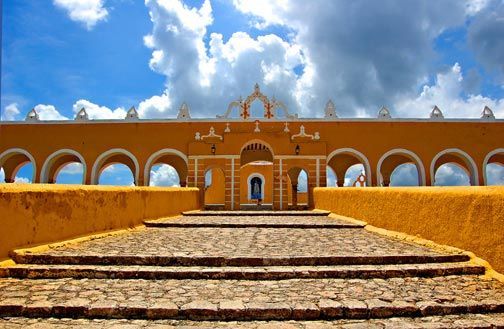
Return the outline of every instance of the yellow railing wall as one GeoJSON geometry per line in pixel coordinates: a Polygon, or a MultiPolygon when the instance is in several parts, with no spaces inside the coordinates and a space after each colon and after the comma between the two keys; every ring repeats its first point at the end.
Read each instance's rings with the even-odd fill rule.
{"type": "Polygon", "coordinates": [[[371,225],[416,236],[442,244],[453,246],[469,251],[486,260],[499,272],[504,272],[504,187],[423,187],[419,188],[386,187],[382,188],[315,188],[314,193],[315,208],[328,210],[334,213],[365,221],[371,225]]]}
{"type": "Polygon", "coordinates": [[[0,259],[7,257],[9,251],[15,248],[59,241],[84,235],[100,232],[137,226],[141,224],[144,219],[151,219],[180,214],[182,211],[199,209],[198,189],[194,188],[125,187],[53,185],[43,184],[0,184],[0,259]]]}

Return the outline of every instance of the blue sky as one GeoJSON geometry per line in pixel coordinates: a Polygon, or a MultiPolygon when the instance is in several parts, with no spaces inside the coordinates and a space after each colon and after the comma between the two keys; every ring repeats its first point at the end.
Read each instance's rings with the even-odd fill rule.
{"type": "MultiPolygon", "coordinates": [[[[390,108],[394,117],[427,117],[433,106],[438,105],[446,117],[478,118],[485,104],[491,108],[497,118],[504,118],[504,0],[378,1],[214,0],[146,0],[18,0],[3,2],[2,31],[2,77],[0,108],[2,120],[22,120],[30,109],[35,108],[42,119],[71,119],[80,108],[85,107],[91,118],[123,118],[126,110],[135,105],[143,118],[173,118],[183,101],[188,102],[193,116],[212,117],[223,112],[230,100],[249,93],[254,83],[259,82],[264,91],[284,101],[291,111],[307,117],[322,116],[325,102],[333,98],[339,117],[373,117],[383,104],[390,108]]],[[[74,169],[62,172],[61,182],[77,181],[74,169]]],[[[23,167],[18,176],[29,177],[29,169],[23,167]]],[[[503,173],[496,168],[496,180],[504,181],[503,173]]],[[[121,184],[131,183],[125,174],[121,184]]]]}

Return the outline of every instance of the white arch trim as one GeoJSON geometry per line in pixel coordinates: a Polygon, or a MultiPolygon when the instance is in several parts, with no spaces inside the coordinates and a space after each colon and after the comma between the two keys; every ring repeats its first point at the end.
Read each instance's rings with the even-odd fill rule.
{"type": "MultiPolygon", "coordinates": [[[[362,153],[352,148],[341,148],[331,152],[327,157],[326,163],[328,164],[331,159],[338,154],[347,153],[351,154],[355,156],[363,163],[365,171],[366,179],[366,186],[372,186],[371,173],[371,167],[369,161],[366,156],[362,153]]],[[[336,179],[338,179],[337,176],[336,179]]]]}
{"type": "Polygon", "coordinates": [[[249,175],[247,179],[247,193],[248,199],[246,200],[251,200],[251,180],[256,177],[261,179],[262,180],[261,189],[261,195],[263,200],[265,200],[265,178],[262,174],[258,173],[253,173],[249,175]]]}
{"type": "Polygon", "coordinates": [[[258,139],[253,139],[248,141],[241,147],[240,154],[240,155],[247,146],[255,143],[262,144],[268,147],[269,150],[273,157],[274,159],[274,153],[273,149],[270,144],[262,140],[258,139]]]}
{"type": "Polygon", "coordinates": [[[431,186],[435,186],[435,165],[438,159],[442,156],[449,153],[453,153],[457,154],[462,157],[468,166],[470,176],[469,174],[470,184],[473,186],[477,186],[479,181],[478,170],[475,162],[469,154],[457,148],[449,148],[451,149],[446,149],[438,153],[433,159],[430,165],[431,186]]]}
{"type": "Polygon", "coordinates": [[[92,170],[91,180],[91,184],[98,185],[99,178],[101,171],[101,167],[104,161],[111,156],[118,154],[123,154],[129,157],[133,162],[135,166],[135,170],[134,175],[135,185],[139,185],[139,165],[138,161],[134,155],[130,152],[124,149],[120,148],[115,148],[105,152],[98,156],[98,157],[94,163],[92,170]]]}
{"type": "Polygon", "coordinates": [[[413,152],[406,149],[396,148],[398,149],[393,149],[385,153],[379,160],[377,166],[377,177],[378,181],[377,182],[378,186],[381,186],[383,182],[383,177],[381,173],[381,167],[384,160],[388,157],[392,155],[399,154],[406,155],[410,157],[414,160],[417,169],[419,181],[420,186],[426,186],[425,168],[422,161],[421,161],[420,157],[413,152]]]}
{"type": "MultiPolygon", "coordinates": [[[[70,149],[61,149],[57,151],[48,156],[42,167],[41,174],[41,183],[48,183],[49,179],[49,172],[51,163],[57,156],[62,155],[68,154],[73,155],[79,158],[79,160],[83,167],[83,171],[82,184],[85,184],[87,166],[83,156],[81,154],[74,150],[70,149]]],[[[56,175],[57,177],[57,172],[56,175]]]]}
{"type": "Polygon", "coordinates": [[[499,148],[489,152],[485,157],[482,166],[482,170],[484,182],[485,187],[487,184],[488,186],[486,168],[491,157],[497,154],[502,153],[504,154],[504,148],[499,148]]]}
{"type": "Polygon", "coordinates": [[[188,158],[185,154],[178,150],[169,148],[165,148],[158,151],[152,154],[148,159],[145,166],[144,171],[144,184],[145,186],[149,186],[150,182],[150,170],[155,161],[160,157],[164,155],[169,155],[169,154],[178,156],[184,160],[187,166],[188,166],[188,158]]]}
{"type": "Polygon", "coordinates": [[[0,154],[0,167],[4,166],[3,165],[4,160],[7,156],[12,155],[18,154],[20,153],[28,157],[28,158],[32,164],[33,168],[32,179],[32,183],[34,183],[36,179],[37,166],[34,158],[29,152],[23,149],[19,148],[12,148],[5,151],[0,154]]]}

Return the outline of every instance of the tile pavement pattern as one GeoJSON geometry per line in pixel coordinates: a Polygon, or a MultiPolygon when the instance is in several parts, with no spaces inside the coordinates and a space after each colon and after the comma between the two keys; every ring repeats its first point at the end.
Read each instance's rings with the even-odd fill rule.
{"type": "Polygon", "coordinates": [[[504,284],[483,276],[485,268],[467,263],[467,256],[455,253],[445,254],[423,247],[370,233],[357,225],[307,212],[295,214],[274,212],[246,213],[204,212],[198,214],[190,213],[183,217],[152,222],[144,229],[123,235],[106,237],[34,254],[12,254],[18,265],[0,269],[0,328],[87,327],[91,326],[145,328],[149,327],[186,328],[328,328],[366,327],[377,328],[467,327],[488,328],[504,326],[504,284]]]}

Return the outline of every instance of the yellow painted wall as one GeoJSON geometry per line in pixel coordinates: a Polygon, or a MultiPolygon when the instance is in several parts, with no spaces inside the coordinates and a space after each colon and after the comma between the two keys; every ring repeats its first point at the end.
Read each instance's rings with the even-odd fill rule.
{"type": "Polygon", "coordinates": [[[212,180],[211,184],[205,191],[205,204],[225,204],[225,178],[224,174],[221,169],[215,167],[212,171],[212,180]]]}
{"type": "Polygon", "coordinates": [[[121,187],[101,186],[80,186],[37,184],[0,184],[0,259],[7,257],[9,251],[15,248],[32,245],[48,243],[103,231],[132,227],[141,224],[143,220],[175,215],[187,210],[197,209],[199,205],[198,194],[198,189],[194,188],[121,187]]]}
{"type": "Polygon", "coordinates": [[[489,262],[497,271],[504,272],[504,187],[438,187],[404,188],[397,187],[381,188],[371,188],[315,188],[314,193],[315,208],[329,210],[335,213],[365,221],[374,226],[418,236],[442,244],[453,246],[470,251],[489,262]]]}

